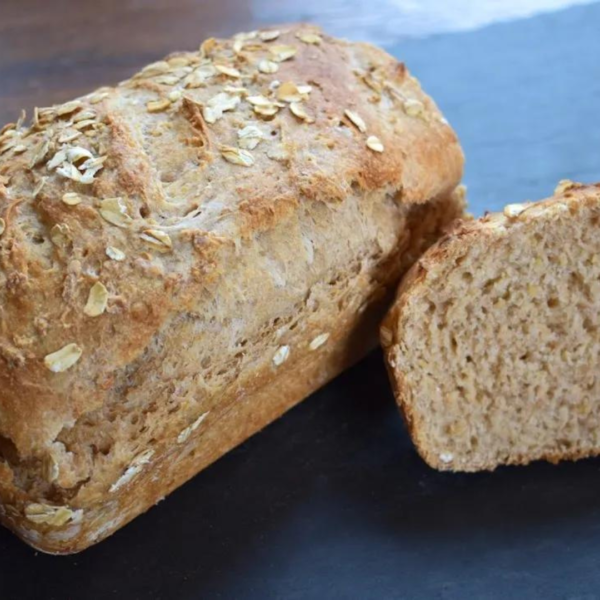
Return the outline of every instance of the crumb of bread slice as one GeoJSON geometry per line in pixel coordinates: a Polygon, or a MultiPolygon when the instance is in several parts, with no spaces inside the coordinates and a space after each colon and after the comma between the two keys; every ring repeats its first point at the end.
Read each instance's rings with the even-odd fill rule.
{"type": "Polygon", "coordinates": [[[416,446],[428,464],[442,470],[466,471],[491,470],[501,464],[525,464],[542,458],[553,462],[600,454],[600,311],[600,184],[587,186],[564,181],[559,184],[554,197],[542,202],[506,206],[503,212],[457,225],[428,251],[407,275],[380,332],[395,393],[416,446]]]}

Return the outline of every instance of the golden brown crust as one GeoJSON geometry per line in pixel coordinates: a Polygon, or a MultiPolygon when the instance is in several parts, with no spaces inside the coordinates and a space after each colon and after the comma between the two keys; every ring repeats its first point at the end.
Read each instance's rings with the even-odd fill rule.
{"type": "MultiPolygon", "coordinates": [[[[363,357],[377,345],[376,327],[389,303],[389,293],[372,302],[357,320],[356,313],[341,314],[327,341],[332,346],[330,351],[312,352],[306,360],[291,364],[279,374],[275,391],[272,386],[259,384],[255,392],[244,397],[234,407],[230,407],[212,421],[209,414],[201,427],[193,431],[183,445],[177,446],[152,465],[152,469],[146,468],[135,480],[135,493],[116,496],[86,512],[85,518],[63,531],[48,527],[45,538],[30,523],[12,520],[9,514],[4,516],[3,523],[30,544],[42,551],[57,554],[70,554],[83,550],[91,544],[100,541],[152,506],[201,470],[277,418],[297,403],[363,357]]],[[[257,378],[268,384],[273,377],[270,371],[256,374],[257,378]]]]}
{"type": "MultiPolygon", "coordinates": [[[[45,525],[65,519],[74,526],[78,517],[32,514],[29,523],[22,516],[28,505],[69,506],[84,520],[107,495],[129,470],[152,468],[168,454],[170,442],[205,413],[219,414],[236,401],[278,381],[277,363],[288,360],[297,367],[307,357],[290,344],[303,346],[336,329],[337,312],[371,304],[373,295],[393,284],[410,259],[406,258],[384,274],[381,266],[438,230],[438,222],[410,238],[411,216],[425,202],[429,217],[463,210],[449,195],[460,180],[463,158],[455,134],[403,65],[373,46],[338,41],[309,26],[294,26],[280,32],[240,34],[231,40],[207,40],[196,53],[175,54],[148,67],[116,88],[104,88],[76,101],[36,112],[30,128],[18,123],[0,133],[0,485],[1,501],[15,513],[13,523],[39,525],[37,546],[57,547],[46,539],[45,525]],[[156,438],[156,448],[148,459],[143,445],[156,438]]],[[[69,540],[79,549],[92,542],[91,528],[69,540]]],[[[281,400],[282,409],[299,398],[281,400]]],[[[195,470],[185,467],[181,481],[195,470]]]]}
{"type": "MultiPolygon", "coordinates": [[[[430,247],[410,269],[399,285],[394,303],[388,312],[380,328],[380,337],[384,351],[386,365],[395,396],[411,437],[421,457],[434,469],[449,471],[469,471],[494,470],[499,464],[495,462],[474,462],[457,464],[443,461],[438,453],[432,451],[411,399],[412,391],[401,368],[397,366],[399,347],[408,316],[409,305],[426,295],[432,282],[446,280],[450,271],[476,245],[492,249],[496,240],[515,235],[523,228],[539,219],[551,220],[567,211],[573,215],[587,206],[597,206],[600,199],[600,183],[589,185],[563,180],[558,185],[553,196],[541,201],[507,205],[502,213],[490,213],[479,219],[459,219],[452,224],[446,234],[430,247]]],[[[569,450],[553,453],[541,453],[537,455],[514,455],[506,459],[502,464],[524,465],[536,460],[545,460],[555,463],[565,460],[574,460],[600,454],[598,448],[592,447],[587,450],[569,450]]]]}
{"type": "MultiPolygon", "coordinates": [[[[165,455],[160,462],[155,462],[151,470],[147,469],[136,480],[136,494],[121,495],[116,500],[96,510],[96,515],[88,510],[86,519],[78,523],[77,535],[66,539],[62,537],[54,538],[51,530],[44,539],[39,537],[39,532],[31,528],[16,524],[8,517],[4,523],[33,546],[46,552],[61,554],[70,554],[84,549],[90,544],[106,537],[146,510],[202,469],[281,415],[288,409],[363,356],[375,345],[372,334],[376,322],[371,322],[366,330],[371,340],[336,346],[336,351],[325,356],[317,355],[312,360],[300,365],[301,373],[296,369],[288,369],[278,377],[276,394],[271,387],[264,387],[221,415],[219,419],[204,425],[201,440],[190,438],[190,444],[175,449],[180,456],[165,455]]],[[[333,333],[338,336],[346,335],[347,323],[340,323],[339,331],[333,333]]],[[[258,375],[263,379],[269,379],[269,372],[258,375]]]]}

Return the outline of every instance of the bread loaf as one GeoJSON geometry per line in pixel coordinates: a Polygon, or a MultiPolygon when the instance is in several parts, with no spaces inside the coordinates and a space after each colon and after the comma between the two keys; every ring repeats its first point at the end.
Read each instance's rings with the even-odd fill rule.
{"type": "Polygon", "coordinates": [[[586,186],[563,181],[552,198],[543,202],[507,206],[502,214],[493,214],[476,221],[463,223],[438,242],[418,261],[402,284],[397,299],[381,329],[390,375],[414,442],[425,460],[437,469],[460,471],[492,469],[501,464],[524,464],[537,459],[556,461],[600,454],[600,378],[598,374],[600,351],[600,235],[600,185],[586,186]]]}
{"type": "Polygon", "coordinates": [[[311,26],[292,26],[283,31],[268,30],[203,42],[199,51],[176,54],[151,65],[115,88],[105,88],[60,106],[37,110],[29,127],[22,121],[4,128],[0,136],[0,506],[2,522],[35,547],[53,553],[76,552],[104,538],[364,355],[375,344],[378,320],[400,275],[463,209],[460,181],[463,157],[454,132],[403,65],[375,47],[335,40],[311,26]]]}

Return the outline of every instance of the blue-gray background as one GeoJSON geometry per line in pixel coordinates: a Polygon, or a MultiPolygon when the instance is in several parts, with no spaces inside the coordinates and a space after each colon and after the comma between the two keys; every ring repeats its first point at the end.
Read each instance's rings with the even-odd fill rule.
{"type": "Polygon", "coordinates": [[[467,159],[466,179],[472,210],[479,215],[485,210],[498,210],[508,203],[549,196],[560,178],[589,182],[600,181],[600,7],[592,4],[510,23],[491,26],[473,32],[446,35],[401,43],[391,48],[420,78],[426,90],[436,99],[459,134],[467,159]]]}

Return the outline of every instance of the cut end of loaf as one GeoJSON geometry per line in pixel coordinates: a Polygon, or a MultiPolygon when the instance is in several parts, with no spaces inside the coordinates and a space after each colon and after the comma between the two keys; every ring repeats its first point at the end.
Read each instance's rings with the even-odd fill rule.
{"type": "Polygon", "coordinates": [[[470,471],[493,469],[500,464],[523,464],[539,459],[556,461],[600,454],[600,378],[598,371],[600,352],[600,188],[572,185],[550,201],[528,205],[458,227],[451,235],[434,246],[414,267],[382,329],[382,338],[398,399],[419,452],[430,465],[441,470],[470,471]]]}

